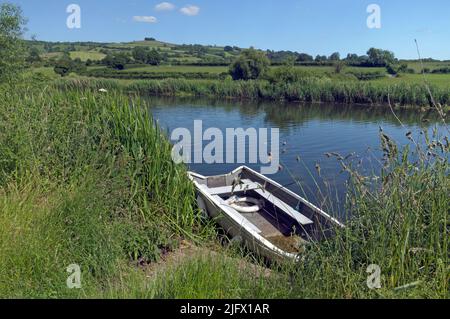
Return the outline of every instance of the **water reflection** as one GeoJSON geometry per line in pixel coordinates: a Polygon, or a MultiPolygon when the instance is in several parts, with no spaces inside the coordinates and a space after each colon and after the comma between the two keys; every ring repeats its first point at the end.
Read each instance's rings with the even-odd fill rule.
{"type": "MultiPolygon", "coordinates": [[[[204,128],[216,127],[224,131],[228,128],[262,128],[279,127],[281,134],[281,161],[283,169],[278,173],[270,177],[308,199],[315,204],[339,216],[344,215],[344,207],[347,176],[341,172],[341,167],[335,158],[329,158],[324,154],[334,152],[344,156],[354,153],[356,161],[361,162],[363,170],[377,172],[380,166],[379,135],[380,127],[402,146],[410,142],[405,136],[408,131],[412,131],[414,136],[419,137],[422,130],[429,130],[438,123],[438,115],[432,111],[425,112],[414,110],[396,110],[396,114],[406,128],[402,127],[388,107],[377,107],[319,104],[308,104],[273,102],[249,102],[206,99],[146,97],[146,102],[150,105],[155,118],[161,126],[169,131],[179,127],[192,129],[194,120],[203,120],[204,128]]],[[[205,175],[212,175],[228,172],[239,166],[239,164],[191,164],[190,169],[205,175]]],[[[260,165],[248,165],[258,170],[260,165]]]]}

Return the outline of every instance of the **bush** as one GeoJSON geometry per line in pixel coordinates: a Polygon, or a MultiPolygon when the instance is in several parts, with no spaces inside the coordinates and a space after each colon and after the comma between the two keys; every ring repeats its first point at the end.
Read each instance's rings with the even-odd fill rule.
{"type": "Polygon", "coordinates": [[[443,68],[436,69],[432,71],[431,72],[431,73],[436,74],[450,74],[450,69],[449,67],[445,67],[443,68]]]}
{"type": "Polygon", "coordinates": [[[244,50],[236,60],[232,64],[230,67],[230,74],[234,80],[252,80],[257,79],[263,76],[268,70],[270,65],[270,61],[267,57],[264,52],[258,51],[252,48],[253,49],[244,50]]]}
{"type": "Polygon", "coordinates": [[[350,71],[345,74],[348,74],[353,75],[355,78],[361,81],[366,81],[384,78],[386,76],[384,72],[380,71],[372,72],[354,71],[350,71]]]}
{"type": "Polygon", "coordinates": [[[124,53],[112,53],[114,54],[109,54],[102,60],[104,64],[105,64],[110,68],[118,70],[122,70],[125,69],[127,62],[128,64],[131,60],[128,54],[124,53]]]}
{"type": "Polygon", "coordinates": [[[7,3],[2,3],[0,6],[0,82],[7,81],[15,78],[19,71],[23,69],[25,65],[26,53],[26,49],[21,38],[24,31],[25,19],[23,18],[21,9],[15,5],[7,3]]]}
{"type": "Polygon", "coordinates": [[[62,77],[69,75],[72,71],[79,74],[83,74],[86,70],[86,64],[85,64],[78,58],[74,60],[71,60],[68,56],[67,58],[66,56],[56,62],[54,68],[54,72],[62,77]]]}
{"type": "Polygon", "coordinates": [[[310,73],[304,70],[297,68],[293,65],[284,65],[284,66],[271,69],[266,75],[265,78],[271,83],[292,83],[301,81],[304,78],[313,76],[310,73]]]}

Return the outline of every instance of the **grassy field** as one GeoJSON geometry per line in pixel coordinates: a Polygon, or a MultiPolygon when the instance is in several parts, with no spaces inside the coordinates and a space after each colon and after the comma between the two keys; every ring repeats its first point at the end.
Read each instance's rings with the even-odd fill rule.
{"type": "MultiPolygon", "coordinates": [[[[386,72],[385,68],[349,67],[345,67],[342,75],[379,73],[386,75],[381,78],[367,81],[375,84],[386,85],[394,85],[398,84],[407,85],[423,85],[427,83],[432,86],[435,86],[441,89],[446,89],[450,90],[450,74],[425,74],[426,83],[422,74],[401,74],[397,77],[390,77],[386,72]]],[[[228,72],[228,67],[224,66],[205,66],[183,65],[161,65],[157,66],[145,66],[128,68],[120,72],[127,73],[151,73],[168,74],[172,73],[185,74],[192,74],[197,73],[218,75],[219,74],[228,72]]],[[[345,78],[334,74],[334,67],[328,66],[296,66],[295,70],[304,72],[305,76],[312,76],[330,77],[330,80],[351,82],[352,78],[345,78]]],[[[93,60],[100,59],[104,56],[98,52],[86,52],[81,51],[70,53],[73,58],[78,57],[84,60],[90,59],[93,60]]],[[[443,68],[450,63],[440,62],[442,63],[424,63],[432,68],[443,68]]],[[[37,68],[33,71],[40,72],[50,75],[53,73],[51,68],[37,68]]],[[[103,66],[92,66],[87,69],[91,71],[109,70],[103,66]]],[[[272,71],[281,67],[273,66],[272,71]]],[[[419,66],[418,62],[413,65],[419,66]]]]}
{"type": "MultiPolygon", "coordinates": [[[[392,105],[409,107],[420,106],[431,106],[428,91],[425,85],[428,85],[439,103],[448,109],[450,102],[450,74],[402,74],[397,77],[391,77],[386,74],[378,79],[362,81],[353,78],[348,74],[360,72],[367,73],[374,72],[381,73],[383,69],[375,68],[347,68],[344,74],[334,74],[331,67],[295,67],[303,76],[295,83],[281,83],[274,77],[275,83],[269,83],[265,81],[235,82],[228,80],[218,80],[205,78],[209,75],[216,77],[226,73],[227,67],[175,66],[166,66],[162,65],[131,68],[121,71],[114,72],[117,81],[127,90],[138,92],[142,94],[208,96],[224,98],[266,99],[295,101],[370,104],[375,105],[388,103],[388,94],[392,105]],[[147,80],[139,78],[147,74],[155,78],[147,80]],[[196,79],[188,79],[193,75],[205,77],[196,79]],[[127,78],[132,75],[137,75],[137,79],[127,78]],[[172,75],[176,78],[163,80],[172,75]],[[189,78],[178,78],[184,75],[189,78]]],[[[52,68],[35,68],[31,73],[40,74],[49,79],[58,79],[52,68]]],[[[89,71],[105,71],[104,67],[95,66],[89,67],[89,71]]],[[[71,78],[83,78],[72,73],[71,78]]],[[[280,67],[272,67],[273,72],[280,67]]],[[[99,77],[105,75],[101,73],[99,77]]]]}
{"type": "Polygon", "coordinates": [[[446,62],[429,62],[425,61],[422,63],[419,61],[408,61],[404,62],[408,65],[408,68],[414,69],[416,73],[421,73],[422,71],[422,64],[424,69],[426,68],[432,71],[436,69],[448,67],[450,67],[450,61],[446,62]]]}
{"type": "Polygon", "coordinates": [[[424,85],[426,82],[430,85],[438,87],[442,89],[449,90],[450,92],[450,74],[424,74],[426,75],[418,74],[403,74],[397,78],[388,78],[376,80],[372,81],[375,83],[388,84],[400,84],[398,83],[407,84],[411,84],[424,85]]]}
{"type": "MultiPolygon", "coordinates": [[[[450,74],[425,74],[425,78],[422,74],[401,74],[397,77],[393,77],[389,76],[384,68],[350,67],[346,67],[341,75],[366,74],[380,73],[381,78],[365,81],[363,82],[370,82],[375,84],[390,85],[394,85],[398,84],[405,85],[423,85],[426,83],[432,86],[435,86],[441,89],[446,89],[450,90],[450,74]]],[[[189,74],[196,73],[219,74],[228,72],[228,67],[222,66],[200,66],[178,65],[171,66],[169,65],[162,65],[158,66],[148,66],[128,68],[122,73],[159,73],[163,74],[168,73],[184,73],[189,74]]],[[[296,66],[295,70],[302,72],[307,76],[314,77],[318,76],[323,77],[328,77],[332,80],[340,82],[344,81],[351,82],[352,78],[346,78],[335,74],[333,67],[327,66],[296,66]]],[[[106,67],[91,67],[90,70],[106,70],[106,67]]],[[[281,67],[275,66],[270,69],[275,70],[281,67]]]]}
{"type": "Polygon", "coordinates": [[[228,67],[222,66],[200,66],[178,65],[173,66],[169,65],[160,65],[158,66],[146,66],[134,68],[130,68],[125,71],[132,72],[152,72],[173,73],[196,73],[194,72],[220,74],[218,73],[228,72],[228,67]]]}
{"type": "MultiPolygon", "coordinates": [[[[124,72],[158,72],[193,73],[197,72],[206,73],[219,73],[228,72],[229,67],[225,66],[207,66],[185,65],[164,65],[154,66],[147,65],[140,67],[134,67],[125,69],[124,72]]],[[[330,74],[334,73],[334,68],[330,66],[294,66],[295,70],[303,71],[312,75],[319,75],[330,74]]],[[[363,72],[372,73],[381,72],[386,73],[385,68],[378,68],[356,67],[347,67],[344,71],[348,73],[355,72],[363,72]]],[[[107,68],[100,66],[90,67],[99,69],[102,68],[107,68]]],[[[279,66],[274,66],[270,69],[279,69],[279,66]]]]}
{"type": "Polygon", "coordinates": [[[154,40],[156,41],[139,41],[119,43],[105,43],[83,42],[69,43],[71,42],[60,42],[56,43],[39,41],[28,41],[27,44],[31,47],[33,47],[39,51],[41,56],[45,60],[54,57],[61,57],[64,52],[69,52],[72,58],[81,58],[84,62],[88,59],[93,60],[100,60],[105,56],[99,51],[114,53],[118,52],[131,54],[134,47],[145,47],[151,49],[155,49],[167,57],[167,63],[181,63],[185,64],[202,62],[210,59],[224,63],[229,63],[240,51],[225,52],[223,46],[198,46],[180,45],[154,40]]]}
{"type": "Polygon", "coordinates": [[[85,62],[86,61],[88,60],[97,61],[101,60],[106,57],[106,55],[102,53],[94,51],[72,51],[74,52],[70,52],[70,56],[73,60],[74,59],[78,58],[85,62]]]}

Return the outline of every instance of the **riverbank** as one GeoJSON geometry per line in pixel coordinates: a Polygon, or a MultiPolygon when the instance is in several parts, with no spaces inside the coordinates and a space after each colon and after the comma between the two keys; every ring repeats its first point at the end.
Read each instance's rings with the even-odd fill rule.
{"type": "Polygon", "coordinates": [[[94,296],[115,285],[115,281],[135,267],[129,265],[145,265],[156,261],[177,247],[181,239],[186,238],[194,243],[209,236],[201,225],[194,203],[194,190],[187,178],[185,168],[174,164],[170,157],[171,146],[152,122],[150,116],[136,98],[136,108],[130,108],[128,98],[117,91],[105,95],[91,92],[59,91],[39,84],[6,86],[0,88],[0,155],[1,159],[0,182],[0,283],[0,296],[11,297],[73,297],[94,296]],[[69,290],[65,284],[67,276],[66,267],[77,263],[82,269],[82,290],[69,290]]]}
{"type": "Polygon", "coordinates": [[[82,89],[88,88],[97,89],[101,88],[120,89],[141,95],[208,97],[224,99],[293,101],[312,103],[331,103],[368,105],[372,106],[379,105],[390,105],[394,107],[411,108],[434,108],[436,103],[448,110],[450,105],[450,91],[436,86],[427,86],[420,84],[409,84],[405,83],[393,84],[385,82],[355,81],[338,81],[325,78],[306,78],[300,81],[291,83],[271,83],[267,81],[231,81],[170,79],[160,80],[126,80],[126,81],[106,79],[75,78],[59,82],[58,86],[63,88],[82,89]],[[434,103],[430,96],[430,91],[434,99],[434,103]]]}
{"type": "MultiPolygon", "coordinates": [[[[341,163],[352,175],[348,195],[349,209],[353,216],[346,229],[328,241],[313,245],[305,253],[303,262],[299,264],[274,266],[270,274],[232,261],[227,256],[232,256],[258,264],[257,260],[235,247],[223,248],[216,244],[215,229],[202,221],[195,205],[194,189],[186,177],[186,167],[172,163],[169,141],[154,124],[144,102],[135,94],[125,95],[121,84],[115,81],[71,80],[49,85],[36,82],[0,87],[0,256],[0,295],[8,297],[43,298],[85,297],[146,298],[375,298],[448,297],[448,218],[450,186],[448,160],[449,144],[435,136],[430,136],[427,151],[420,151],[420,161],[410,158],[395,147],[392,141],[383,137],[386,159],[380,182],[374,187],[371,177],[364,178],[352,170],[349,162],[341,163]],[[146,271],[149,266],[178,250],[184,241],[197,245],[211,245],[219,254],[203,255],[179,262],[150,277],[146,271]],[[82,271],[82,289],[68,289],[66,266],[79,264],[82,271]],[[367,266],[377,264],[381,269],[381,289],[372,290],[367,287],[367,266]],[[416,283],[405,290],[401,287],[411,283],[416,283]],[[106,93],[98,92],[99,87],[107,89],[106,93]]],[[[171,81],[164,81],[163,88],[170,87],[171,81]]],[[[178,93],[178,87],[174,84],[171,92],[178,93]]]]}

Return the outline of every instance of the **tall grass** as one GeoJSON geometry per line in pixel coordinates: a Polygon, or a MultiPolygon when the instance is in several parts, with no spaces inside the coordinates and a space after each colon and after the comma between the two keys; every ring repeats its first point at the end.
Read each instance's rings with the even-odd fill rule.
{"type": "MultiPolygon", "coordinates": [[[[134,81],[128,84],[117,82],[113,80],[70,80],[57,85],[69,88],[115,88],[119,86],[125,91],[148,95],[211,97],[226,99],[274,100],[310,102],[319,102],[353,104],[386,105],[390,102],[397,106],[408,106],[433,107],[427,87],[417,83],[408,84],[403,82],[397,83],[344,80],[340,81],[328,78],[307,77],[293,83],[271,83],[267,81],[236,81],[226,80],[222,81],[173,79],[159,80],[148,80],[134,81]]],[[[437,102],[444,106],[450,106],[450,91],[436,87],[431,87],[431,92],[437,102]]]]}
{"type": "Polygon", "coordinates": [[[450,205],[450,186],[448,158],[450,149],[447,136],[438,136],[436,131],[433,137],[426,136],[423,149],[419,143],[412,152],[408,146],[402,150],[382,132],[381,139],[385,155],[382,161],[383,168],[380,176],[361,176],[354,167],[342,160],[341,164],[351,175],[351,185],[348,192],[348,210],[351,215],[347,227],[333,238],[312,249],[305,257],[306,262],[300,265],[298,271],[301,291],[306,288],[315,294],[328,297],[413,297],[444,298],[448,297],[449,270],[448,265],[448,241],[449,237],[448,216],[450,205]],[[382,275],[381,279],[382,289],[369,291],[365,283],[367,276],[366,269],[369,264],[377,264],[381,269],[382,275]],[[308,278],[323,279],[324,286],[319,293],[306,279],[305,273],[310,274],[308,278]],[[311,273],[312,268],[318,264],[322,266],[311,273]],[[402,289],[410,284],[409,289],[402,289]]]}
{"type": "Polygon", "coordinates": [[[245,263],[231,262],[225,258],[216,258],[201,256],[159,275],[153,287],[155,296],[174,298],[203,298],[207,297],[226,298],[449,298],[449,283],[450,275],[448,259],[449,239],[448,215],[450,207],[450,184],[448,159],[450,148],[448,137],[435,135],[425,142],[426,150],[419,147],[412,152],[408,147],[400,151],[386,135],[381,136],[385,155],[381,177],[375,182],[377,176],[361,176],[350,160],[341,160],[342,166],[351,174],[351,184],[348,195],[348,210],[351,215],[345,228],[336,232],[335,236],[325,241],[308,245],[300,263],[273,265],[271,275],[265,275],[260,268],[248,269],[245,263]],[[371,289],[368,285],[368,265],[377,265],[381,269],[380,277],[381,289],[371,289]]]}
{"type": "Polygon", "coordinates": [[[130,99],[119,93],[106,94],[68,90],[64,92],[47,87],[23,87],[19,88],[1,87],[0,92],[0,253],[0,297],[67,297],[94,296],[103,292],[114,279],[121,276],[121,271],[129,265],[144,265],[159,259],[161,255],[176,248],[181,238],[196,240],[203,235],[197,212],[193,204],[194,191],[186,176],[185,168],[174,164],[171,159],[169,143],[154,124],[145,108],[138,100],[130,99]],[[83,290],[69,290],[66,286],[66,267],[74,263],[81,265],[83,290]]]}

